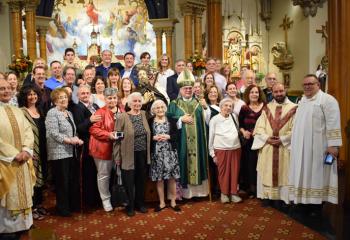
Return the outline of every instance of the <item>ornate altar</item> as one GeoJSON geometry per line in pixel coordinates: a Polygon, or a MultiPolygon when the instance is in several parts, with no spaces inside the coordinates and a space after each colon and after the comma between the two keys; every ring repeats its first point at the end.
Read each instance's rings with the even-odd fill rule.
{"type": "Polygon", "coordinates": [[[253,32],[250,25],[250,29],[248,33],[246,33],[244,18],[239,18],[240,23],[239,24],[240,27],[232,27],[231,29],[224,31],[223,54],[223,58],[224,63],[228,63],[230,65],[233,75],[239,75],[243,68],[247,68],[252,70],[257,73],[263,71],[265,65],[262,52],[262,35],[258,32],[253,32]]]}

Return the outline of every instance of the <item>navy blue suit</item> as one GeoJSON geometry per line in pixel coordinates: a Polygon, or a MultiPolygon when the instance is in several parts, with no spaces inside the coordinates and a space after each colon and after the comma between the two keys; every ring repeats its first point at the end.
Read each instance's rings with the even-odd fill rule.
{"type": "Polygon", "coordinates": [[[178,74],[176,73],[173,75],[168,77],[167,80],[167,84],[166,91],[171,101],[177,98],[179,93],[179,88],[177,84],[177,82],[178,74]]]}
{"type": "MultiPolygon", "coordinates": [[[[137,87],[138,87],[139,82],[138,77],[138,72],[135,66],[132,69],[129,77],[133,82],[136,88],[137,87]]],[[[120,76],[123,77],[125,70],[124,68],[121,72],[120,70],[120,76]]]]}
{"type": "Polygon", "coordinates": [[[112,68],[115,68],[119,70],[119,72],[123,71],[124,69],[124,67],[119,63],[111,63],[111,65],[107,68],[104,67],[103,64],[102,64],[97,67],[96,68],[96,75],[99,76],[104,76],[102,77],[107,78],[108,71],[112,68]]]}

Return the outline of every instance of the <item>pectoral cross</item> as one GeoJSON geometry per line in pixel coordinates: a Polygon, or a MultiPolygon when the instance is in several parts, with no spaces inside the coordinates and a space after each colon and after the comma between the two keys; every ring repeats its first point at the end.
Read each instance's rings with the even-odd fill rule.
{"type": "Polygon", "coordinates": [[[326,21],[325,25],[321,25],[321,28],[323,29],[316,29],[316,33],[321,34],[323,34],[320,36],[326,40],[326,44],[325,55],[328,56],[329,45],[328,30],[328,22],[326,21]]]}
{"type": "Polygon", "coordinates": [[[289,17],[288,18],[286,14],[281,25],[278,26],[282,28],[283,28],[285,35],[285,39],[286,49],[288,49],[288,33],[287,35],[288,29],[290,29],[292,24],[293,24],[293,20],[292,22],[289,17]]]}

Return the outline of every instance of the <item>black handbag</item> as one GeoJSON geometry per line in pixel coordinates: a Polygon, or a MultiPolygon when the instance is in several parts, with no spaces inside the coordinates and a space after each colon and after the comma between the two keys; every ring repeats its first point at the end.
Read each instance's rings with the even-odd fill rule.
{"type": "Polygon", "coordinates": [[[125,189],[123,185],[122,184],[122,180],[120,166],[117,166],[116,169],[114,177],[113,184],[111,188],[111,204],[113,208],[121,206],[127,206],[129,201],[128,202],[128,197],[125,189]]]}
{"type": "Polygon", "coordinates": [[[233,121],[237,130],[239,139],[240,141],[241,147],[245,146],[247,143],[248,139],[245,138],[239,129],[238,125],[233,116],[232,113],[230,114],[233,121]]]}

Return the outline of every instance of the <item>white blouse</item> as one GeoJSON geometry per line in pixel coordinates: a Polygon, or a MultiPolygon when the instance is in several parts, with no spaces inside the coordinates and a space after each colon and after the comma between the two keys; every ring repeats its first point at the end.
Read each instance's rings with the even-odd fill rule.
{"type": "Polygon", "coordinates": [[[170,76],[174,75],[176,73],[171,69],[167,69],[167,70],[163,72],[159,72],[157,79],[157,81],[156,81],[159,85],[161,87],[164,89],[168,88],[167,87],[167,78],[170,76]]]}
{"type": "MultiPolygon", "coordinates": [[[[225,117],[220,114],[215,115],[210,121],[209,126],[209,141],[208,145],[209,151],[210,156],[215,157],[214,149],[225,150],[233,150],[241,147],[238,135],[237,129],[231,116],[225,117]]],[[[235,114],[232,115],[235,117],[236,123],[238,120],[235,114]]]]}

